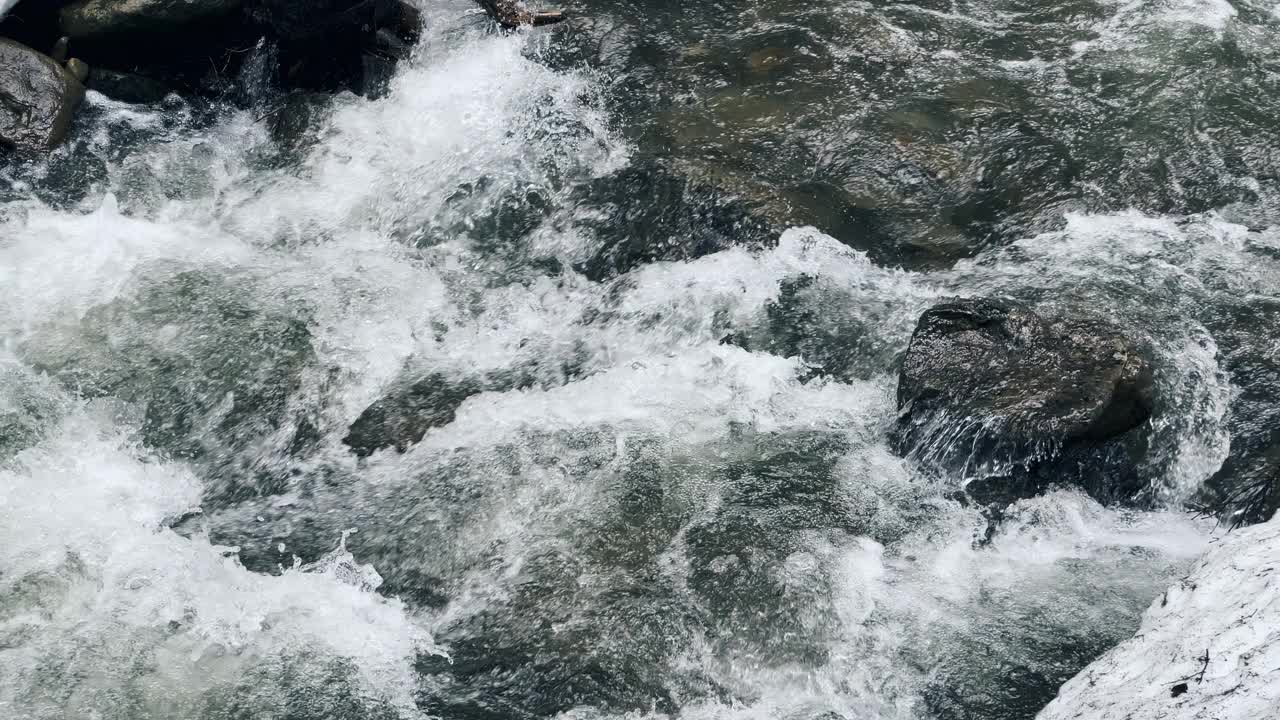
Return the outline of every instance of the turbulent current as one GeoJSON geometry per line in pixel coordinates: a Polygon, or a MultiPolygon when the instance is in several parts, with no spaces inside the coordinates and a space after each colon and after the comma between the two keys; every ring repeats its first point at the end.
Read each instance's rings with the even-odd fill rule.
{"type": "Polygon", "coordinates": [[[1188,511],[1229,452],[1232,402],[1280,393],[1261,379],[1243,393],[1241,378],[1272,361],[1280,328],[1280,7],[1271,0],[860,2],[568,2],[564,26],[500,34],[464,0],[422,0],[428,30],[381,100],[344,95],[282,106],[247,61],[235,101],[123,105],[91,92],[69,143],[46,158],[0,165],[0,717],[22,720],[540,718],[1032,719],[1088,662],[1134,633],[1141,612],[1211,544],[1216,523],[1188,511]],[[1153,348],[1159,398],[1141,471],[1149,491],[1139,507],[1106,507],[1067,487],[1012,505],[997,525],[958,494],[965,480],[890,451],[898,362],[921,312],[944,297],[1004,295],[1058,310],[1099,312],[1153,348]],[[367,407],[425,382],[439,408],[422,438],[354,452],[344,440],[367,407]]]}

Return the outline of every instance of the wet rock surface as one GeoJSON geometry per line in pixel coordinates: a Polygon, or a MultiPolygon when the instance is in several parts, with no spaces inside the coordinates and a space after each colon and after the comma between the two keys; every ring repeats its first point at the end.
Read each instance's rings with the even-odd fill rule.
{"type": "Polygon", "coordinates": [[[131,0],[125,3],[114,0],[78,0],[60,10],[60,27],[64,34],[73,40],[98,36],[146,33],[179,32],[201,21],[228,16],[241,6],[241,0],[131,0]]]}
{"type": "MultiPolygon", "coordinates": [[[[898,387],[899,420],[895,438],[900,449],[923,461],[951,468],[979,481],[983,498],[1005,496],[999,489],[1008,482],[989,479],[1059,461],[1077,465],[1088,452],[1139,427],[1150,415],[1154,400],[1152,369],[1141,347],[1102,321],[1085,318],[1045,319],[1024,305],[1001,299],[964,299],[938,305],[922,314],[902,364],[898,387]]],[[[1120,482],[1116,488],[1107,485],[1120,479],[1109,468],[1088,484],[1090,491],[1108,498],[1127,498],[1139,489],[1120,482]]]]}
{"type": "MultiPolygon", "coordinates": [[[[585,62],[617,78],[609,98],[642,148],[706,164],[721,174],[755,186],[795,224],[811,223],[883,263],[918,269],[950,268],[956,261],[1061,226],[1064,211],[1116,211],[1134,207],[1150,212],[1193,213],[1258,196],[1249,178],[1274,177],[1274,160],[1253,152],[1218,152],[1217,148],[1248,146],[1259,135],[1275,139],[1280,127],[1248,107],[1245,89],[1270,86],[1269,70],[1247,60],[1262,48],[1250,41],[1231,41],[1199,55],[1171,38],[1175,25],[1114,13],[1098,3],[1066,2],[1049,9],[999,6],[1010,13],[997,39],[972,25],[968,16],[927,6],[874,2],[853,8],[729,2],[714,21],[665,8],[569,0],[564,9],[578,20],[555,50],[567,65],[585,62]],[[1205,106],[1223,130],[1212,140],[1189,131],[1189,106],[1172,100],[1193,87],[1214,101],[1205,106]],[[1136,113],[1121,100],[1157,88],[1148,112],[1136,113]],[[1128,42],[1119,27],[1152,33],[1128,42]],[[1176,75],[1161,71],[1172,64],[1186,69],[1176,75]],[[1125,63],[1133,52],[1151,62],[1125,63]],[[1116,187],[1118,194],[1098,193],[1098,187],[1116,187]]],[[[1181,17],[1181,30],[1212,32],[1212,24],[1181,17]]]]}
{"type": "Polygon", "coordinates": [[[84,88],[77,79],[50,58],[15,42],[0,37],[0,143],[31,150],[49,149],[63,141],[67,134],[74,114],[84,96],[84,88]]]}
{"type": "Polygon", "coordinates": [[[1207,480],[1201,501],[1204,507],[1221,516],[1231,526],[1264,522],[1271,519],[1280,507],[1280,351],[1269,332],[1257,330],[1275,328],[1280,322],[1280,302],[1266,298],[1257,298],[1216,314],[1212,321],[1225,368],[1231,375],[1233,384],[1238,390],[1228,419],[1231,441],[1229,455],[1219,470],[1207,480]]]}
{"type": "Polygon", "coordinates": [[[776,239],[777,230],[766,221],[752,215],[738,198],[724,195],[716,186],[698,182],[658,159],[638,159],[626,168],[582,186],[571,199],[578,209],[576,224],[602,239],[590,257],[575,264],[576,269],[592,280],[606,280],[651,262],[689,260],[732,247],[763,248],[776,239]]]}
{"type": "Polygon", "coordinates": [[[107,69],[92,83],[106,95],[128,102],[154,102],[165,94],[160,88],[192,95],[219,97],[243,90],[234,86],[246,70],[267,86],[256,91],[303,88],[331,92],[347,90],[369,95],[380,93],[396,62],[405,58],[420,29],[421,17],[416,7],[396,0],[335,0],[320,4],[273,0],[145,0],[123,3],[106,0],[82,0],[59,7],[60,3],[23,3],[0,27],[0,32],[40,47],[58,47],[87,62],[90,67],[107,69]]]}
{"type": "Polygon", "coordinates": [[[91,68],[88,75],[88,88],[98,92],[110,98],[130,103],[146,104],[159,102],[173,91],[162,82],[137,73],[122,72],[105,68],[91,68]]]}
{"type": "Polygon", "coordinates": [[[1144,615],[1137,635],[1112,649],[1062,687],[1056,699],[1037,716],[1040,720],[1079,718],[1102,720],[1190,720],[1195,719],[1250,720],[1271,715],[1280,702],[1280,639],[1277,635],[1280,610],[1280,577],[1276,558],[1280,548],[1280,519],[1228,534],[1181,580],[1156,598],[1144,615]]]}
{"type": "Polygon", "coordinates": [[[401,452],[422,439],[427,430],[453,422],[457,408],[468,398],[484,389],[483,382],[478,380],[460,381],[441,373],[431,373],[425,377],[402,387],[393,388],[386,396],[365,409],[351,425],[342,442],[358,455],[365,456],[383,448],[392,447],[401,452]]]}

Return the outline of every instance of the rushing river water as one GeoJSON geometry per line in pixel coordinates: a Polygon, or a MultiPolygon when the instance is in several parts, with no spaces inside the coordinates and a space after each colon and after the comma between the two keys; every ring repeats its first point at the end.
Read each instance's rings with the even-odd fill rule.
{"type": "MultiPolygon", "coordinates": [[[[245,68],[236,103],[128,106],[91,94],[71,142],[46,161],[0,165],[0,717],[21,719],[444,718],[1032,718],[1080,667],[1133,632],[1140,612],[1206,548],[1214,525],[1184,511],[1228,453],[1230,407],[1249,371],[1274,362],[1280,261],[1280,9],[1272,0],[873,2],[568,2],[569,23],[549,30],[500,35],[463,0],[425,3],[428,31],[382,100],[345,97],[286,107],[245,68]],[[1061,311],[1102,313],[1154,348],[1159,396],[1142,471],[1151,491],[1139,509],[1106,508],[1068,489],[1016,504],[987,541],[987,518],[956,499],[963,479],[927,471],[889,451],[897,363],[920,313],[941,297],[1004,294],[1061,311]],[[426,377],[451,402],[420,443],[359,456],[341,442],[365,407],[426,377]]],[[[1274,398],[1280,390],[1258,380],[1245,398],[1274,398]]]]}

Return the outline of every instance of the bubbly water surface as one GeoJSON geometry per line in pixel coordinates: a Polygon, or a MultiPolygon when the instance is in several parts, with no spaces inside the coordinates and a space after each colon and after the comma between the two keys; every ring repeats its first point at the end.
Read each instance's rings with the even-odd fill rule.
{"type": "Polygon", "coordinates": [[[694,10],[653,2],[569,3],[574,20],[558,30],[498,35],[461,0],[425,5],[429,30],[382,100],[336,97],[309,135],[271,134],[274,97],[246,80],[247,106],[123,106],[91,92],[71,143],[46,161],[0,167],[0,717],[28,719],[421,718],[1031,718],[1082,665],[1134,631],[1139,613],[1206,548],[1213,526],[1182,509],[1226,457],[1233,378],[1221,361],[1227,351],[1266,362],[1279,329],[1280,234],[1274,229],[1280,16],[1270,2],[830,3],[717,2],[694,10]],[[889,452],[897,361],[921,311],[945,296],[993,294],[1106,315],[1154,347],[1161,401],[1152,422],[1146,510],[1110,509],[1067,489],[1016,504],[989,542],[982,513],[955,500],[963,479],[931,473],[889,452]],[[435,374],[443,384],[477,383],[449,421],[401,454],[392,447],[359,459],[341,443],[352,420],[399,383],[435,374]]]}

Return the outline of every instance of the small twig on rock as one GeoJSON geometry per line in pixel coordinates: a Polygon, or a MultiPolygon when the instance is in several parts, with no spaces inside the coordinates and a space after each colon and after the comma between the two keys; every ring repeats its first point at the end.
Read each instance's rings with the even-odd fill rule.
{"type": "Polygon", "coordinates": [[[1175,683],[1185,684],[1185,681],[1194,679],[1198,684],[1202,683],[1210,661],[1210,650],[1206,647],[1205,655],[1194,658],[1202,663],[1202,667],[1198,673],[1176,680],[1175,683]]]}
{"type": "Polygon", "coordinates": [[[1210,653],[1209,648],[1206,648],[1205,654],[1199,658],[1203,663],[1202,667],[1196,679],[1197,683],[1202,683],[1210,661],[1210,653]]]}

